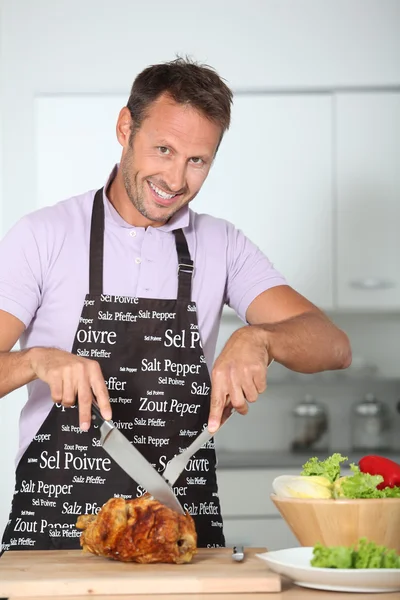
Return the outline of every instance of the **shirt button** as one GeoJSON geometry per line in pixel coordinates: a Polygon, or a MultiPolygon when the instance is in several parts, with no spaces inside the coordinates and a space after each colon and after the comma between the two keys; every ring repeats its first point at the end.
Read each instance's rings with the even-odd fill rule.
{"type": "Polygon", "coordinates": [[[135,262],[136,264],[140,264],[142,262],[141,259],[142,258],[137,257],[136,259],[135,257],[135,262]]]}
{"type": "Polygon", "coordinates": [[[129,234],[131,237],[135,237],[136,235],[136,231],[134,230],[130,230],[129,234]]]}

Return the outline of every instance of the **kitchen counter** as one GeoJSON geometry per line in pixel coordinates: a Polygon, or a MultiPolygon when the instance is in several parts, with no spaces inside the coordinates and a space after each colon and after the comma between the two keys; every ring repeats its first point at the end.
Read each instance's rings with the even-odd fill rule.
{"type": "MultiPolygon", "coordinates": [[[[255,553],[265,551],[265,548],[245,548],[246,561],[239,563],[232,561],[231,548],[221,549],[200,549],[192,563],[184,566],[160,564],[142,565],[115,562],[78,551],[9,552],[4,554],[0,561],[0,588],[1,600],[8,594],[8,600],[115,600],[147,600],[151,599],[170,600],[343,600],[364,600],[368,595],[361,593],[330,592],[299,587],[282,576],[280,585],[279,576],[269,571],[265,564],[256,557],[255,553]]],[[[400,600],[400,592],[372,594],[371,600],[400,600]]]]}
{"type": "MultiPolygon", "coordinates": [[[[215,594],[188,594],[162,595],[162,600],[366,600],[369,595],[362,593],[352,593],[321,591],[298,587],[286,581],[282,592],[274,593],[238,594],[234,593],[228,594],[221,593],[215,594]]],[[[145,595],[106,595],[96,596],[56,596],[41,598],[40,600],[88,600],[89,597],[94,600],[149,600],[159,596],[145,595]]],[[[394,592],[392,593],[383,593],[371,594],[371,600],[400,600],[400,592],[394,592]]],[[[38,597],[24,597],[23,600],[39,600],[38,597]]],[[[17,600],[17,597],[11,597],[7,600],[17,600]]]]}
{"type": "MultiPolygon", "coordinates": [[[[247,468],[252,469],[293,469],[293,474],[299,474],[303,464],[313,455],[322,460],[334,452],[330,451],[323,453],[314,452],[306,453],[293,453],[286,451],[279,452],[267,451],[246,451],[242,452],[217,449],[218,469],[243,469],[247,468]]],[[[343,450],[338,452],[349,458],[349,462],[357,463],[366,453],[357,453],[343,450]]],[[[400,464],[400,451],[386,452],[382,455],[400,464]]],[[[347,466],[345,462],[344,469],[347,466]]]]}

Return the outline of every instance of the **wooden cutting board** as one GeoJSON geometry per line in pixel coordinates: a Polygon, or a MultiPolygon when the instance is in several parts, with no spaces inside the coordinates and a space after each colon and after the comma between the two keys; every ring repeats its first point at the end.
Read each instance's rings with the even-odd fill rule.
{"type": "Polygon", "coordinates": [[[85,553],[79,550],[41,551],[6,551],[0,560],[0,597],[10,597],[83,596],[105,595],[174,594],[244,593],[265,592],[277,592],[281,590],[281,577],[266,568],[265,562],[255,556],[256,553],[265,552],[265,548],[245,549],[245,559],[241,562],[237,562],[232,559],[232,549],[200,549],[190,564],[180,565],[157,564],[151,565],[142,565],[134,563],[122,563],[85,553]]]}

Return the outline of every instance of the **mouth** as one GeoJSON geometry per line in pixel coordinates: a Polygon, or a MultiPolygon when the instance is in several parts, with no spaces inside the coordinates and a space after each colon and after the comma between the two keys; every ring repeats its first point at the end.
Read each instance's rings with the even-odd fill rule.
{"type": "Polygon", "coordinates": [[[170,194],[166,192],[148,180],[147,180],[150,190],[157,203],[163,206],[171,206],[177,198],[183,195],[179,193],[175,194],[170,194]]]}

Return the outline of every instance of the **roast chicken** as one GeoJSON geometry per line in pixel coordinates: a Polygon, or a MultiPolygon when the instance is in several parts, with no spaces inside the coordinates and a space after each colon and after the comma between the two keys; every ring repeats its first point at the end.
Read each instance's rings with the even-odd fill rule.
{"type": "Polygon", "coordinates": [[[180,564],[190,562],[197,549],[197,535],[193,518],[187,512],[185,515],[179,514],[152,498],[148,493],[140,498],[129,500],[121,498],[112,498],[105,503],[97,515],[88,514],[79,516],[76,524],[77,528],[83,530],[80,539],[80,544],[83,550],[98,555],[125,562],[150,563],[173,563],[180,564]]]}

